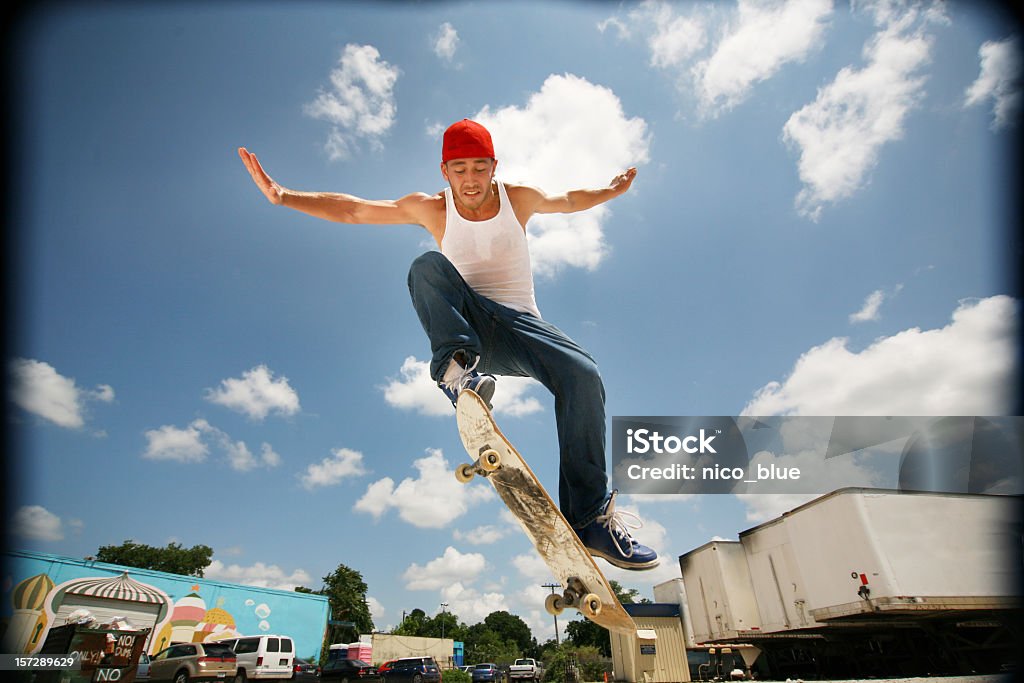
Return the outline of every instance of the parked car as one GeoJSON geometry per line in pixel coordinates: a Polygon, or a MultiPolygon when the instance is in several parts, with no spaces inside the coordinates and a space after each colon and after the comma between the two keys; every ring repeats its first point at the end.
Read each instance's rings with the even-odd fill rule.
{"type": "Polygon", "coordinates": [[[226,639],[220,642],[232,648],[237,658],[237,673],[238,683],[243,683],[249,678],[257,681],[291,679],[293,675],[294,649],[292,638],[285,636],[269,635],[243,637],[235,639],[226,639]]]}
{"type": "Polygon", "coordinates": [[[146,681],[150,680],[150,655],[146,652],[142,652],[139,659],[137,666],[135,680],[138,681],[146,681]]]}
{"type": "Polygon", "coordinates": [[[192,680],[207,680],[212,681],[233,679],[237,671],[237,662],[235,654],[229,647],[219,643],[184,643],[171,646],[159,652],[151,658],[149,671],[151,680],[157,681],[170,680],[176,683],[187,683],[192,680]]]}
{"type": "Polygon", "coordinates": [[[505,679],[505,674],[496,664],[490,663],[482,663],[475,666],[471,672],[471,676],[474,683],[478,683],[482,682],[489,683],[503,683],[505,679]]]}
{"type": "Polygon", "coordinates": [[[509,669],[508,674],[508,678],[512,681],[528,680],[534,683],[538,683],[543,679],[545,671],[543,664],[532,658],[519,658],[509,669]]]}
{"type": "Polygon", "coordinates": [[[387,683],[396,683],[402,681],[406,681],[410,683],[439,683],[441,679],[441,673],[433,657],[412,657],[410,658],[401,658],[388,663],[389,667],[382,672],[382,679],[387,683]]]}
{"type": "Polygon", "coordinates": [[[397,660],[389,660],[377,667],[378,675],[383,679],[386,675],[391,669],[397,660]]]}
{"type": "Polygon", "coordinates": [[[327,662],[321,670],[321,680],[325,682],[355,683],[357,681],[380,681],[377,669],[364,661],[356,659],[335,659],[327,662]]]}
{"type": "Polygon", "coordinates": [[[320,668],[315,664],[305,659],[295,658],[293,662],[293,681],[300,682],[314,683],[320,677],[320,668]]]}
{"type": "Polygon", "coordinates": [[[463,671],[467,673],[471,673],[472,669],[474,668],[473,665],[465,665],[457,667],[462,671],[463,671]]]}

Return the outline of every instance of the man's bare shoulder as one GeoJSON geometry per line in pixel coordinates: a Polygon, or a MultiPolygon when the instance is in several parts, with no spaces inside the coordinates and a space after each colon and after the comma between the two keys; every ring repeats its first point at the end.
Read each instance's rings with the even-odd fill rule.
{"type": "Polygon", "coordinates": [[[535,208],[546,195],[539,188],[529,185],[521,184],[505,183],[505,188],[511,204],[518,214],[522,213],[528,218],[533,212],[535,208]]]}
{"type": "Polygon", "coordinates": [[[509,197],[509,201],[515,204],[522,202],[536,202],[544,197],[544,191],[539,187],[532,185],[526,185],[515,182],[505,182],[505,190],[509,197]]]}

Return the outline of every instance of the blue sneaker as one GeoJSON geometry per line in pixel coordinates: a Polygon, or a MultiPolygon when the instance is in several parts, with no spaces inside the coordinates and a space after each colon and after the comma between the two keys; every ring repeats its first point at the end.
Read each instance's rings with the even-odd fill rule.
{"type": "Polygon", "coordinates": [[[600,557],[617,567],[629,570],[649,570],[659,565],[658,554],[651,548],[643,545],[631,537],[629,529],[636,529],[642,526],[638,517],[632,513],[615,510],[615,499],[618,491],[613,491],[604,509],[593,522],[576,531],[580,539],[593,556],[600,557]]]}
{"type": "Polygon", "coordinates": [[[482,398],[489,408],[493,408],[490,402],[496,387],[496,380],[494,376],[487,374],[480,374],[475,369],[479,361],[479,355],[471,366],[465,367],[453,358],[450,363],[439,386],[452,403],[456,405],[459,392],[466,389],[472,390],[482,398]]]}

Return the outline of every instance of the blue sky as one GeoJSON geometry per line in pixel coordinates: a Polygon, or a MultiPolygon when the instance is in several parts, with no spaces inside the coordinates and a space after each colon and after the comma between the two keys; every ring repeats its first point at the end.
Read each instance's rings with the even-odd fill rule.
{"type": "MultiPolygon", "coordinates": [[[[311,586],[342,562],[364,573],[378,629],[387,629],[414,607],[437,613],[442,602],[470,624],[499,608],[521,615],[543,640],[553,634],[541,604],[550,578],[487,484],[457,485],[450,471],[465,458],[449,404],[425,376],[429,348],[407,296],[405,277],[411,260],[434,245],[419,227],[339,226],[269,205],[253,184],[235,153],[243,145],[287,188],[344,192],[376,199],[440,190],[440,130],[466,116],[492,129],[502,178],[555,190],[602,185],[631,164],[640,169],[630,193],[587,214],[539,219],[528,225],[541,312],[595,355],[606,381],[609,423],[613,415],[996,415],[1012,411],[1018,306],[1008,259],[1021,61],[1018,28],[994,10],[958,3],[790,1],[757,3],[272,3],[55,5],[24,20],[13,37],[16,188],[8,215],[17,261],[9,368],[8,422],[16,470],[8,529],[10,546],[81,557],[121,542],[208,544],[216,551],[207,577],[273,586],[311,586]]],[[[656,572],[608,575],[642,592],[679,574],[675,557],[717,537],[726,539],[807,499],[783,495],[624,498],[647,522],[639,537],[664,553],[656,572]]],[[[536,383],[502,379],[494,400],[499,422],[550,489],[555,489],[557,452],[551,398],[536,383]]]]}

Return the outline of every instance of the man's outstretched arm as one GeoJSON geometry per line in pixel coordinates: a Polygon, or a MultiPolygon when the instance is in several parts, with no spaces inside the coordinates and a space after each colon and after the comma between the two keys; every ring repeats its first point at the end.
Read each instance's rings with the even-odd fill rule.
{"type": "Polygon", "coordinates": [[[621,195],[628,191],[637,173],[637,169],[632,167],[612,179],[608,186],[602,188],[573,190],[557,195],[548,195],[537,188],[521,187],[523,200],[522,207],[524,215],[519,216],[523,220],[536,213],[572,213],[587,210],[621,195]]]}
{"type": "Polygon", "coordinates": [[[407,224],[427,226],[427,205],[433,198],[423,193],[414,193],[397,200],[369,200],[347,194],[323,192],[302,192],[285,188],[273,180],[265,171],[255,155],[244,148],[238,148],[239,155],[256,185],[272,204],[294,209],[315,217],[336,222],[359,224],[407,224]]]}

